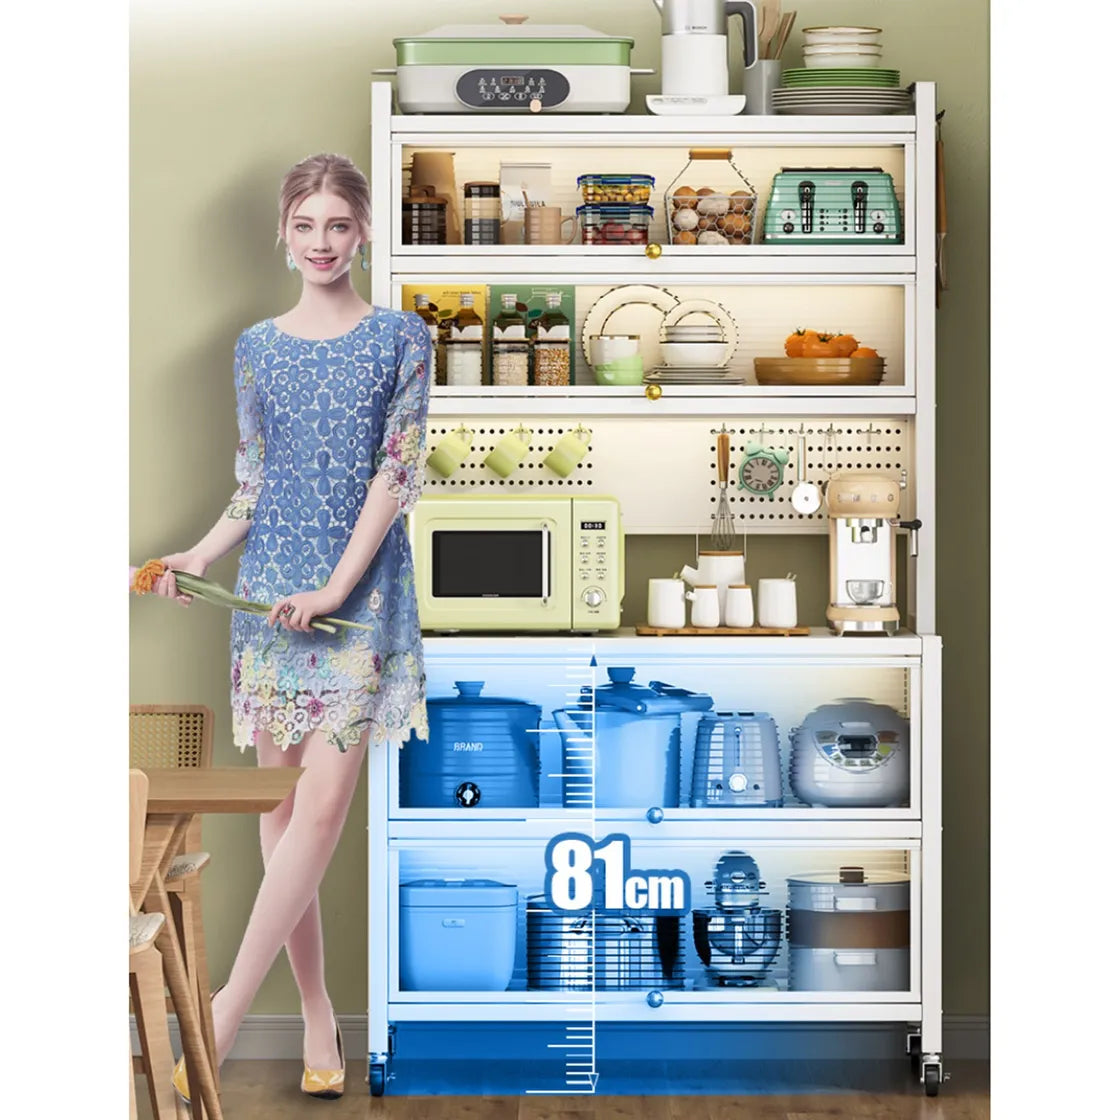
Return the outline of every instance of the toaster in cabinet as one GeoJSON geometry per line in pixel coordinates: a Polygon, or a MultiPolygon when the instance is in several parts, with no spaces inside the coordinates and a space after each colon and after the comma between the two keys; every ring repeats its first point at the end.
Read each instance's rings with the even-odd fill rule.
{"type": "Polygon", "coordinates": [[[774,177],[763,227],[763,242],[828,244],[901,243],[903,238],[901,213],[891,175],[878,168],[784,168],[774,177]]]}

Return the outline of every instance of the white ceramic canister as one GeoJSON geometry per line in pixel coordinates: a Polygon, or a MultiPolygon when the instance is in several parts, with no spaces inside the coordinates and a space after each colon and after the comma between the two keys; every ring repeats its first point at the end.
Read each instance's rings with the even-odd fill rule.
{"type": "Polygon", "coordinates": [[[685,585],[683,580],[668,578],[652,578],[648,582],[647,621],[649,626],[661,629],[679,629],[685,627],[685,585]]]}
{"type": "Polygon", "coordinates": [[[692,626],[698,628],[714,628],[720,625],[720,610],[718,594],[718,589],[713,585],[696,585],[692,590],[686,593],[686,598],[690,600],[692,604],[690,621],[692,626]]]}
{"type": "Polygon", "coordinates": [[[724,607],[727,587],[731,584],[745,584],[745,561],[743,551],[702,551],[698,554],[697,567],[685,566],[681,571],[680,576],[694,588],[700,585],[716,585],[719,604],[720,619],[724,619],[724,607]]]}
{"type": "Polygon", "coordinates": [[[735,628],[746,629],[754,626],[754,610],[752,588],[747,584],[729,584],[726,590],[723,615],[724,625],[735,628]]]}

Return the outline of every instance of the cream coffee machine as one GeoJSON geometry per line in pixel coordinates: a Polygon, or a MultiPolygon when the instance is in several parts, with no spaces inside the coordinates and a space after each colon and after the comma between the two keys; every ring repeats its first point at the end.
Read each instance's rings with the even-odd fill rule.
{"type": "MultiPolygon", "coordinates": [[[[917,531],[921,522],[899,520],[902,484],[884,475],[840,472],[829,479],[826,489],[826,508],[829,519],[830,553],[830,603],[825,614],[834,633],[894,634],[898,629],[900,616],[896,601],[896,569],[895,528],[917,531]]],[[[916,545],[916,536],[911,536],[912,550],[916,545]]]]}

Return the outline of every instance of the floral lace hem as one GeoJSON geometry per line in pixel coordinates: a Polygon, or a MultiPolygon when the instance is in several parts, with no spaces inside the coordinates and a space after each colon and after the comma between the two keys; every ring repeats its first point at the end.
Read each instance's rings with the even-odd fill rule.
{"type": "Polygon", "coordinates": [[[285,751],[315,731],[324,731],[332,743],[342,752],[357,744],[368,731],[370,742],[395,742],[401,749],[415,731],[418,738],[427,740],[429,733],[426,701],[422,691],[405,681],[377,692],[378,703],[371,708],[368,702],[360,705],[345,693],[323,698],[329,702],[319,704],[316,713],[303,694],[298,699],[306,702],[269,703],[243,693],[233,695],[233,744],[243,752],[250,746],[255,747],[258,735],[263,731],[271,735],[276,746],[285,751]]]}

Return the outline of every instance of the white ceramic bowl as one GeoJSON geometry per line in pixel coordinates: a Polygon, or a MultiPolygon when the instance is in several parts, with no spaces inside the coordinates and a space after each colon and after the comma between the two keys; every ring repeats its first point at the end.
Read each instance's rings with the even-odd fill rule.
{"type": "Polygon", "coordinates": [[[806,68],[877,68],[881,66],[881,56],[873,54],[847,54],[830,53],[821,55],[805,55],[804,64],[806,68]]]}
{"type": "Polygon", "coordinates": [[[881,33],[881,29],[868,27],[818,27],[814,28],[805,28],[803,32],[806,45],[816,45],[834,43],[873,43],[881,33]]]}
{"type": "Polygon", "coordinates": [[[718,366],[723,364],[727,354],[728,347],[726,342],[667,342],[661,342],[661,351],[663,362],[666,366],[718,366]]]}
{"type": "Polygon", "coordinates": [[[839,45],[806,46],[803,50],[805,57],[812,57],[829,54],[842,55],[858,54],[871,55],[882,55],[882,46],[878,44],[846,44],[839,45]]]}

